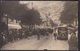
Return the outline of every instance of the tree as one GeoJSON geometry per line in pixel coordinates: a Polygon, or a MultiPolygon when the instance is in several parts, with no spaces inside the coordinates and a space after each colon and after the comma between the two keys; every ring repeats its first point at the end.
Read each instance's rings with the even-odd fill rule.
{"type": "Polygon", "coordinates": [[[42,20],[40,19],[40,15],[38,11],[34,9],[30,9],[25,5],[27,4],[20,4],[19,1],[3,1],[3,6],[2,4],[3,8],[2,6],[3,10],[2,8],[3,14],[7,14],[9,18],[19,20],[21,21],[20,25],[23,25],[21,24],[26,25],[33,25],[38,24],[39,25],[40,24],[42,20]]]}
{"type": "Polygon", "coordinates": [[[60,19],[62,23],[73,23],[74,20],[79,18],[77,17],[78,11],[78,5],[77,7],[78,3],[77,1],[66,1],[64,8],[64,10],[62,11],[60,19]]]}
{"type": "Polygon", "coordinates": [[[52,21],[53,20],[48,17],[52,14],[48,13],[47,15],[45,12],[45,15],[47,19],[46,21],[48,22],[46,23],[52,27],[57,26],[57,24],[56,24],[52,21]],[[47,23],[50,22],[49,24],[47,23]]]}
{"type": "Polygon", "coordinates": [[[2,4],[2,8],[3,14],[7,14],[9,18],[14,19],[20,20],[21,19],[20,15],[21,16],[26,12],[28,11],[26,10],[30,8],[26,7],[26,5],[24,4],[20,4],[19,1],[3,1],[2,4]]]}
{"type": "Polygon", "coordinates": [[[3,15],[2,7],[2,3],[0,1],[0,33],[4,31],[5,30],[7,30],[7,24],[6,26],[5,22],[2,21],[3,15]]]}
{"type": "Polygon", "coordinates": [[[57,26],[56,22],[55,24],[50,18],[50,23],[52,28],[53,27],[57,26]]]}
{"type": "Polygon", "coordinates": [[[21,23],[28,25],[36,25],[34,24],[40,25],[42,23],[42,19],[40,17],[40,13],[36,10],[34,8],[29,10],[22,16],[21,23]]]}

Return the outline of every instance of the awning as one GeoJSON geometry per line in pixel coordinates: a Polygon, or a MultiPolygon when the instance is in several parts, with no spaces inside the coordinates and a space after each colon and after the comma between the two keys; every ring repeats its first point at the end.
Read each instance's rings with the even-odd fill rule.
{"type": "Polygon", "coordinates": [[[8,24],[8,28],[11,29],[21,29],[21,26],[17,24],[8,24]]]}

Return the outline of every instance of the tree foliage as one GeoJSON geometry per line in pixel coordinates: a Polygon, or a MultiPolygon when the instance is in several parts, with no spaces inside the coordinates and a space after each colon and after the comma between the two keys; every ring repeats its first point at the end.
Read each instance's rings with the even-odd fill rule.
{"type": "Polygon", "coordinates": [[[50,18],[50,23],[52,28],[53,27],[57,26],[56,22],[55,24],[50,18]]]}
{"type": "Polygon", "coordinates": [[[34,9],[30,9],[25,5],[27,4],[20,4],[19,1],[3,1],[3,3],[2,7],[3,5],[2,9],[3,13],[8,15],[9,18],[19,20],[21,21],[21,24],[30,25],[38,24],[39,25],[40,24],[42,20],[40,19],[40,15],[38,11],[34,9]]]}
{"type": "Polygon", "coordinates": [[[37,10],[33,9],[28,10],[22,17],[21,22],[21,23],[25,24],[26,23],[29,25],[36,25],[34,24],[40,25],[41,22],[42,24],[42,19],[40,19],[40,14],[37,10]]]}
{"type": "Polygon", "coordinates": [[[5,22],[2,21],[3,14],[2,7],[2,3],[0,1],[0,36],[2,31],[3,32],[5,29],[6,31],[8,27],[7,26],[5,23],[5,22]]]}
{"type": "Polygon", "coordinates": [[[20,19],[20,15],[21,16],[27,11],[28,7],[25,7],[27,6],[23,4],[19,4],[19,1],[3,1],[2,4],[2,8],[3,14],[7,14],[9,18],[14,19],[20,19]]]}
{"type": "Polygon", "coordinates": [[[66,1],[64,8],[64,10],[62,11],[60,19],[62,23],[72,23],[75,19],[79,18],[77,17],[78,11],[78,2],[76,1],[66,1]]]}

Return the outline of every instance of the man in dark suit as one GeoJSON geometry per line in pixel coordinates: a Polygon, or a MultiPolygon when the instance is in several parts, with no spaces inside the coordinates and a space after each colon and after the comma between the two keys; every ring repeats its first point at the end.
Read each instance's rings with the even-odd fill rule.
{"type": "Polygon", "coordinates": [[[0,21],[0,50],[2,48],[3,44],[3,34],[1,34],[3,31],[8,29],[8,27],[5,23],[5,22],[0,21]]]}
{"type": "Polygon", "coordinates": [[[69,44],[69,50],[77,50],[78,48],[78,43],[77,38],[75,33],[72,33],[72,34],[68,42],[69,44]]]}

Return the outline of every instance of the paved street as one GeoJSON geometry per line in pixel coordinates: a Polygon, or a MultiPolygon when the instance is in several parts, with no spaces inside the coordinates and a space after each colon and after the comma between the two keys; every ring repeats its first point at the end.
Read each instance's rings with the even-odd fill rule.
{"type": "Polygon", "coordinates": [[[19,41],[13,43],[9,43],[4,46],[3,46],[2,50],[45,50],[43,49],[52,50],[68,50],[68,45],[67,41],[57,40],[55,41],[52,35],[50,35],[50,36],[42,38],[39,40],[36,39],[36,37],[31,37],[28,41],[28,39],[19,40],[19,41]]]}

